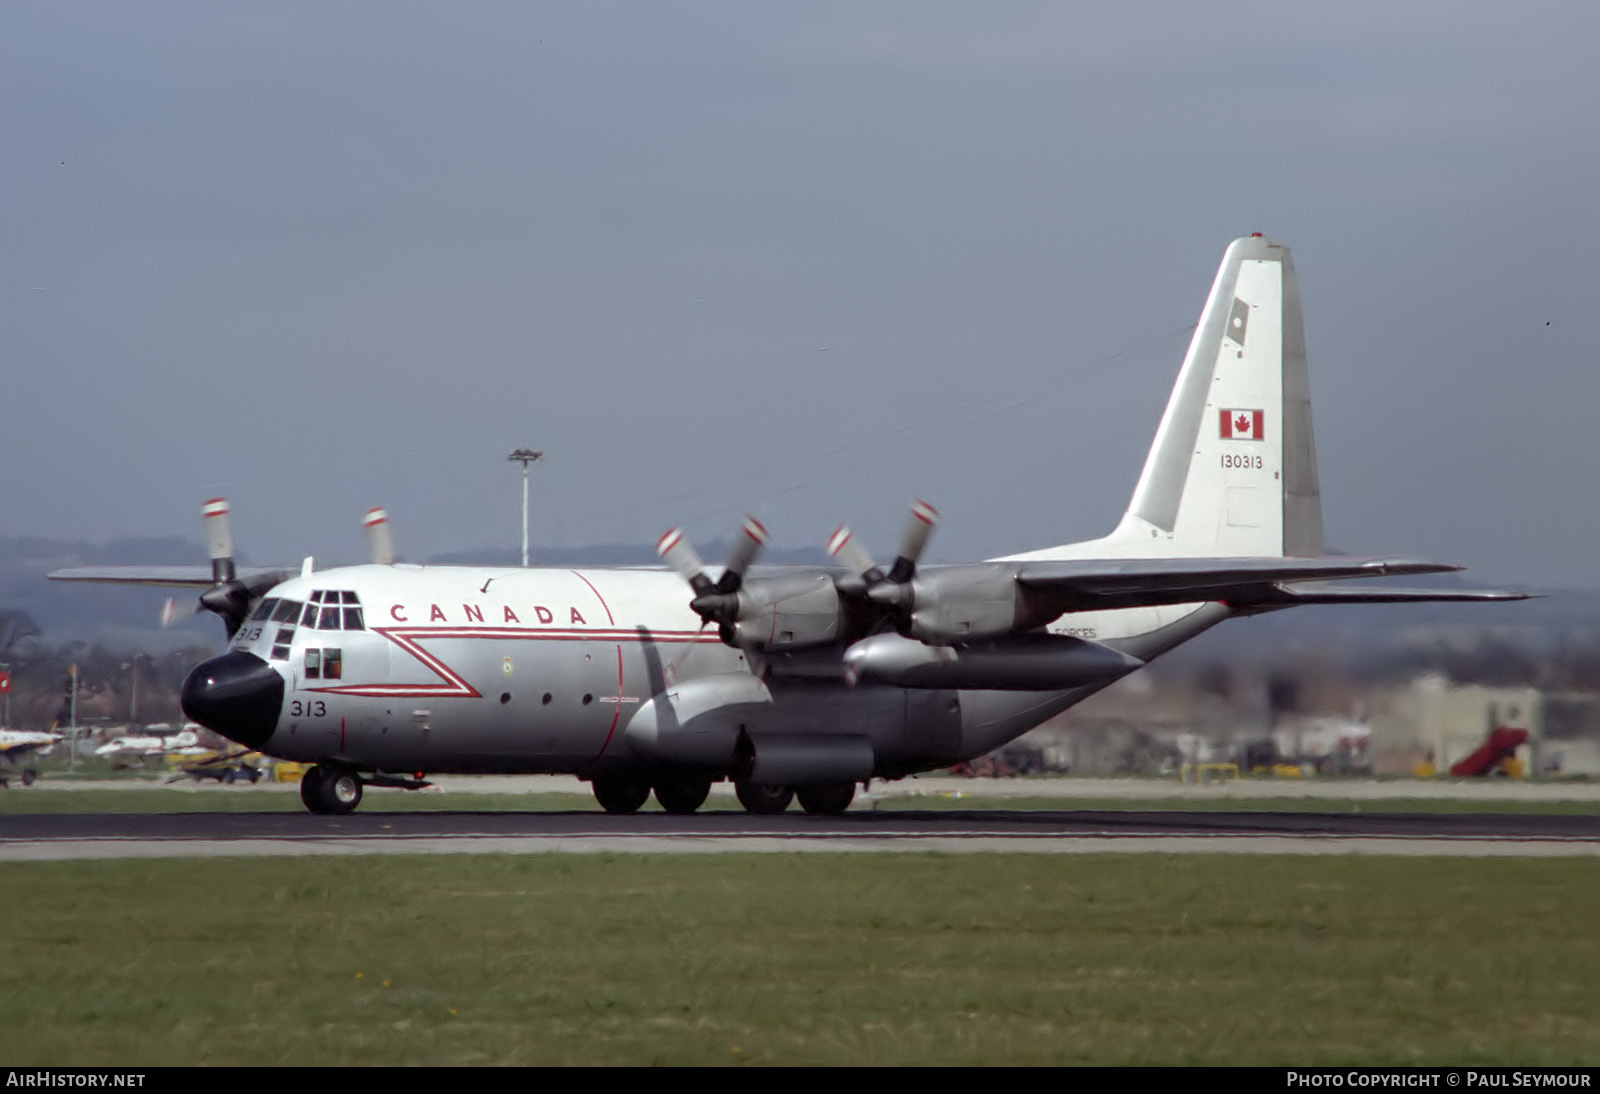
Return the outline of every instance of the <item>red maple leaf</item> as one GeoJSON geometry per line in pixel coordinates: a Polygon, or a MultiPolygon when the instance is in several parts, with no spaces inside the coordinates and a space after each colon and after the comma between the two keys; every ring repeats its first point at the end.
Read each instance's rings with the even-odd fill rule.
{"type": "Polygon", "coordinates": [[[1252,433],[1250,417],[1242,413],[1235,418],[1233,432],[1237,434],[1245,434],[1252,433]]]}

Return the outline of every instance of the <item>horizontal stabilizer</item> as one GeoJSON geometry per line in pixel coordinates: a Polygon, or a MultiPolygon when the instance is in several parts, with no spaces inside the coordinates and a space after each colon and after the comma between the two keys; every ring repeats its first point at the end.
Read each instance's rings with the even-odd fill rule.
{"type": "Polygon", "coordinates": [[[1289,605],[1322,605],[1445,602],[1493,602],[1526,600],[1539,595],[1519,591],[1404,588],[1331,588],[1286,585],[1274,587],[1260,603],[1289,605]]]}

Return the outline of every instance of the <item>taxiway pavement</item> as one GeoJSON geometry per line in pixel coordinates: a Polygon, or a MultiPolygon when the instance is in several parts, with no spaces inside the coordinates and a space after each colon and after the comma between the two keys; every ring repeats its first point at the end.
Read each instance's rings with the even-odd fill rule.
{"type": "Polygon", "coordinates": [[[626,852],[637,853],[812,852],[1076,853],[1129,852],[1530,856],[1600,856],[1600,815],[1340,813],[1176,811],[922,811],[879,808],[823,818],[796,812],[767,817],[714,808],[689,817],[650,812],[623,817],[591,812],[361,812],[341,818],[285,813],[20,814],[0,816],[0,862],[114,858],[450,853],[626,852]]]}

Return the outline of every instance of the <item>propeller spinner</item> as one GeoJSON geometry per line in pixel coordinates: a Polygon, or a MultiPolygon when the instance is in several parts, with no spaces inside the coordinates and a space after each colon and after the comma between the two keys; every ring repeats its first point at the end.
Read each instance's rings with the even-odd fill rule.
{"type": "Polygon", "coordinates": [[[731,637],[728,629],[737,617],[739,608],[738,597],[745,573],[768,540],[767,529],[753,517],[747,517],[742,525],[721,576],[713,582],[698,554],[688,542],[682,528],[674,528],[662,536],[657,545],[658,555],[688,582],[694,594],[690,607],[706,622],[720,624],[725,642],[731,637]]]}
{"type": "Polygon", "coordinates": [[[939,518],[937,510],[925,501],[918,500],[913,503],[897,556],[887,571],[879,567],[867,549],[857,541],[848,527],[842,526],[829,538],[828,551],[851,571],[855,581],[840,582],[840,590],[847,595],[863,595],[883,606],[905,610],[910,608],[912,593],[911,583],[916,571],[916,565],[939,518]]]}

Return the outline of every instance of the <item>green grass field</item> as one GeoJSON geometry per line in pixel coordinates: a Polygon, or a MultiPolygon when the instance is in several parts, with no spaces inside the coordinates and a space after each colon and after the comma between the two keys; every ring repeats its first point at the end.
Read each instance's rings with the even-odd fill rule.
{"type": "Polygon", "coordinates": [[[1592,922],[1600,897],[1600,866],[1589,860],[1424,859],[1245,856],[907,855],[570,855],[227,859],[0,864],[0,1061],[9,1064],[1013,1064],[1594,1064],[1600,1057],[1600,938],[1592,922]]]}

